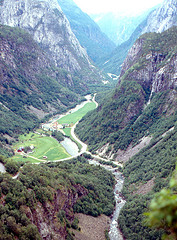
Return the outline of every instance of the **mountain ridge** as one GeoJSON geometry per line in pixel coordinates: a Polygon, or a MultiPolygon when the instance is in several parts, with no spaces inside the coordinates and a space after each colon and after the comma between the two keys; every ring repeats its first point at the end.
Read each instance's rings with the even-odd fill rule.
{"type": "Polygon", "coordinates": [[[0,20],[1,24],[9,25],[15,27],[19,27],[24,29],[32,35],[34,40],[38,42],[39,44],[48,55],[55,65],[68,71],[73,75],[73,80],[78,84],[82,85],[82,83],[94,84],[101,83],[102,78],[104,78],[100,71],[93,66],[84,48],[81,47],[79,42],[71,30],[70,25],[67,19],[63,13],[61,9],[56,0],[50,0],[41,1],[27,0],[23,1],[21,0],[17,2],[4,0],[0,7],[1,10],[0,15],[0,20]]]}

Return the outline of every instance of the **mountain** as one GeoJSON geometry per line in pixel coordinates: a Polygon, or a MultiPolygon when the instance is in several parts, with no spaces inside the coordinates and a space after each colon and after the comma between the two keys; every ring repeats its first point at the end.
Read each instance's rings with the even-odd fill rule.
{"type": "Polygon", "coordinates": [[[116,47],[116,49],[109,55],[102,59],[99,63],[100,68],[102,68],[105,72],[110,73],[117,75],[119,75],[121,70],[122,64],[126,57],[130,48],[132,47],[137,38],[141,35],[142,31],[146,25],[147,23],[147,19],[145,19],[135,30],[129,39],[123,43],[116,47]]]}
{"type": "Polygon", "coordinates": [[[149,32],[162,32],[168,29],[173,26],[176,26],[177,24],[177,1],[175,0],[164,0],[164,1],[161,7],[158,8],[158,9],[151,13],[149,17],[148,16],[147,26],[143,29],[142,33],[149,32]]]}
{"type": "Polygon", "coordinates": [[[177,27],[173,27],[161,33],[147,33],[142,35],[135,43],[130,50],[122,66],[119,83],[114,93],[104,98],[98,108],[84,117],[76,128],[76,132],[82,140],[88,143],[90,150],[110,159],[122,162],[124,164],[123,171],[125,178],[123,193],[126,199],[125,207],[122,210],[119,219],[119,225],[126,239],[161,239],[162,232],[149,229],[142,224],[143,220],[143,213],[147,211],[149,201],[153,198],[154,194],[167,185],[172,172],[175,168],[177,152],[176,144],[177,140],[177,126],[176,128],[177,116],[176,106],[177,98],[177,41],[177,27]]]}
{"type": "Polygon", "coordinates": [[[39,119],[43,119],[46,115],[64,111],[76,104],[81,97],[67,88],[67,81],[71,82],[71,75],[66,71],[60,69],[55,66],[28,33],[18,28],[13,28],[8,26],[0,25],[0,46],[1,50],[0,61],[0,115],[1,115],[0,126],[1,139],[2,145],[9,143],[19,134],[31,130],[39,123],[39,119]]]}
{"type": "Polygon", "coordinates": [[[150,9],[140,14],[134,15],[126,15],[119,13],[109,13],[95,14],[91,14],[92,19],[98,24],[101,29],[117,46],[120,45],[129,39],[132,34],[139,24],[145,20],[149,14],[153,9],[150,9]]]}
{"type": "MultiPolygon", "coordinates": [[[[150,103],[154,104],[155,96],[159,94],[159,96],[162,94],[164,98],[172,94],[174,98],[165,104],[171,104],[168,110],[166,105],[161,110],[156,109],[156,115],[160,116],[164,114],[169,116],[175,113],[176,80],[176,44],[177,28],[175,27],[162,33],[151,33],[142,35],[135,43],[130,50],[122,66],[120,77],[120,81],[113,95],[105,100],[98,109],[89,114],[90,118],[87,116],[83,119],[79,125],[78,129],[81,139],[90,144],[92,150],[100,148],[106,143],[114,142],[113,147],[115,153],[119,149],[126,149],[132,141],[138,140],[143,137],[145,130],[141,132],[138,125],[141,119],[140,116],[146,117],[143,112],[149,111],[151,105],[150,103]],[[85,124],[87,125],[89,129],[85,128],[85,124]],[[132,133],[132,125],[134,130],[132,133]],[[144,106],[148,103],[147,107],[144,106]]],[[[157,119],[152,119],[155,121],[141,125],[147,129],[157,121],[157,119]]]]}
{"type": "Polygon", "coordinates": [[[70,23],[71,27],[72,30],[83,47],[86,49],[89,56],[92,60],[96,63],[104,56],[112,52],[112,51],[116,46],[100,29],[98,26],[86,13],[82,12],[80,8],[75,4],[73,0],[58,0],[58,2],[63,11],[70,23]]]}
{"type": "Polygon", "coordinates": [[[132,46],[136,39],[142,34],[146,32],[161,32],[173,26],[177,25],[176,17],[177,13],[177,4],[176,0],[172,0],[168,1],[165,0],[162,5],[155,10],[151,12],[148,16],[135,30],[131,36],[127,41],[116,48],[112,53],[112,54],[103,59],[100,63],[99,66],[106,72],[112,73],[118,75],[120,74],[121,66],[129,50],[132,46]]]}
{"type": "MultiPolygon", "coordinates": [[[[79,87],[85,84],[96,84],[101,83],[102,78],[104,78],[96,68],[91,63],[85,49],[81,47],[79,42],[71,30],[70,25],[67,19],[58,4],[57,0],[47,0],[43,1],[39,0],[36,1],[32,0],[19,1],[5,0],[1,2],[0,11],[0,20],[1,24],[17,27],[21,28],[27,31],[32,35],[34,40],[39,44],[44,51],[46,51],[49,57],[57,67],[63,68],[73,74],[72,81],[76,83],[79,91],[79,87]]],[[[72,85],[71,81],[68,86],[72,85]]],[[[85,86],[85,88],[89,88],[85,86]]]]}

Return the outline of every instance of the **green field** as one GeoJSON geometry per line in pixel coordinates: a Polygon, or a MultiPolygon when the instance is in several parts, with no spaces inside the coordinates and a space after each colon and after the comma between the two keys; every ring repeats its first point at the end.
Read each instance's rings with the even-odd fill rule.
{"type": "Polygon", "coordinates": [[[91,102],[87,103],[84,105],[85,106],[75,112],[67,115],[58,120],[58,123],[63,124],[74,124],[78,121],[88,112],[96,108],[96,104],[94,102],[91,102]]]}
{"type": "MultiPolygon", "coordinates": [[[[28,134],[21,135],[19,138],[19,142],[14,145],[13,148],[16,149],[23,146],[24,147],[30,147],[32,144],[34,147],[33,153],[29,153],[28,156],[23,156],[18,153],[14,156],[12,158],[17,161],[29,161],[34,163],[41,162],[41,160],[46,161],[49,161],[63,159],[71,156],[66,152],[66,151],[59,143],[57,140],[48,136],[45,136],[39,135],[45,132],[41,129],[37,130],[40,134],[33,133],[31,132],[28,134]],[[46,160],[42,157],[44,156],[48,156],[46,160]]],[[[67,123],[65,124],[74,124],[78,121],[88,112],[96,108],[96,104],[92,102],[90,102],[85,104],[82,108],[75,112],[67,115],[57,121],[61,124],[67,123]]],[[[71,135],[71,128],[64,128],[63,130],[67,136],[77,143],[77,144],[80,150],[81,146],[81,145],[74,140],[71,135]]]]}
{"type": "MultiPolygon", "coordinates": [[[[56,139],[46,136],[42,136],[38,134],[32,133],[31,133],[24,135],[20,136],[19,142],[18,143],[14,145],[14,149],[18,149],[19,147],[24,146],[24,147],[33,145],[34,147],[33,153],[28,154],[28,155],[44,161],[43,156],[47,156],[47,161],[57,160],[65,158],[70,157],[70,156],[65,150],[59,143],[56,139]]],[[[13,157],[14,160],[23,161],[25,161],[38,162],[38,161],[30,157],[24,158],[25,157],[18,154],[13,157]]]]}

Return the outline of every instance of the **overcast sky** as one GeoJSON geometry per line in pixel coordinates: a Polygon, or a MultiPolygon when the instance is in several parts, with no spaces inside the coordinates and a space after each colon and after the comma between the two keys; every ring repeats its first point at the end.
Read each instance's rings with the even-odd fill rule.
{"type": "Polygon", "coordinates": [[[112,12],[117,12],[136,13],[140,12],[157,5],[158,4],[163,2],[163,0],[74,0],[74,1],[82,10],[83,11],[89,14],[92,13],[112,12]]]}

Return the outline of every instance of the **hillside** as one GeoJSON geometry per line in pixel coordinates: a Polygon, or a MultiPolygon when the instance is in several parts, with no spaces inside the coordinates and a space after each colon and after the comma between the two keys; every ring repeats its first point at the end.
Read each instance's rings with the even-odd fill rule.
{"type": "Polygon", "coordinates": [[[64,69],[72,74],[66,83],[67,87],[73,88],[73,82],[77,87],[77,91],[74,87],[74,90],[81,93],[83,88],[86,92],[90,86],[103,85],[101,81],[105,78],[101,73],[92,63],[87,54],[85,49],[81,46],[79,42],[73,33],[70,26],[69,22],[63,13],[57,1],[58,0],[47,0],[43,1],[39,0],[36,1],[32,0],[22,0],[18,1],[8,0],[4,0],[0,6],[0,23],[4,25],[8,25],[12,27],[18,27],[27,31],[46,53],[55,66],[64,69]]]}
{"type": "Polygon", "coordinates": [[[102,57],[106,55],[111,53],[112,51],[116,46],[100,29],[96,23],[85,13],[71,0],[58,0],[58,2],[63,11],[70,23],[71,27],[72,30],[81,44],[86,50],[90,58],[96,63],[100,61],[102,57]]]}
{"type": "Polygon", "coordinates": [[[114,74],[119,75],[121,70],[121,66],[129,50],[132,46],[138,37],[144,33],[149,32],[162,32],[168,29],[173,26],[177,25],[176,17],[177,13],[177,4],[176,0],[164,0],[164,1],[161,6],[157,7],[157,9],[151,11],[147,17],[139,24],[130,37],[127,41],[121,44],[113,51],[111,55],[109,55],[102,60],[101,60],[99,64],[100,68],[104,69],[105,72],[113,73],[114,74]]]}
{"type": "Polygon", "coordinates": [[[154,132],[155,130],[154,126],[160,123],[160,119],[165,118],[175,117],[176,85],[176,44],[177,28],[175,27],[160,34],[153,33],[142,35],[136,42],[131,49],[126,59],[123,64],[119,83],[112,96],[104,100],[104,102],[97,109],[85,116],[78,126],[77,131],[82,140],[86,141],[90,146],[91,150],[97,149],[107,143],[112,143],[114,151],[115,152],[119,149],[126,149],[132,141],[136,142],[144,136],[146,131],[154,132]]]}
{"type": "Polygon", "coordinates": [[[30,130],[34,128],[34,126],[38,124],[40,119],[44,118],[47,114],[51,114],[64,111],[77,102],[80,98],[78,95],[70,91],[66,86],[66,82],[70,80],[70,76],[67,72],[55,67],[50,61],[46,55],[28,33],[23,30],[0,25],[0,46],[1,50],[0,61],[0,99],[1,127],[0,131],[3,144],[9,143],[19,134],[30,130]]]}
{"type": "Polygon", "coordinates": [[[143,225],[143,213],[148,211],[148,205],[154,194],[164,187],[168,185],[169,178],[175,167],[177,153],[176,150],[177,137],[176,132],[177,113],[176,109],[177,97],[177,92],[176,88],[177,80],[176,75],[177,47],[176,43],[177,35],[177,27],[174,27],[162,33],[151,33],[142,35],[134,44],[122,66],[120,81],[117,88],[111,96],[105,97],[103,102],[97,109],[85,116],[78,126],[76,130],[81,139],[89,144],[89,149],[94,152],[98,153],[102,156],[110,158],[124,163],[123,173],[125,178],[123,193],[127,201],[121,212],[119,219],[119,224],[125,238],[129,240],[136,239],[161,239],[162,232],[158,232],[143,225]]]}
{"type": "Polygon", "coordinates": [[[77,212],[83,213],[94,216],[105,214],[108,216],[112,213],[114,206],[114,198],[113,189],[114,179],[111,173],[102,168],[89,165],[85,159],[80,157],[76,160],[65,163],[54,163],[35,165],[27,164],[22,168],[18,179],[13,179],[8,173],[4,174],[0,174],[0,239],[21,239],[19,240],[30,239],[63,240],[65,239],[74,240],[73,230],[82,231],[78,226],[78,219],[73,215],[77,212]]]}

